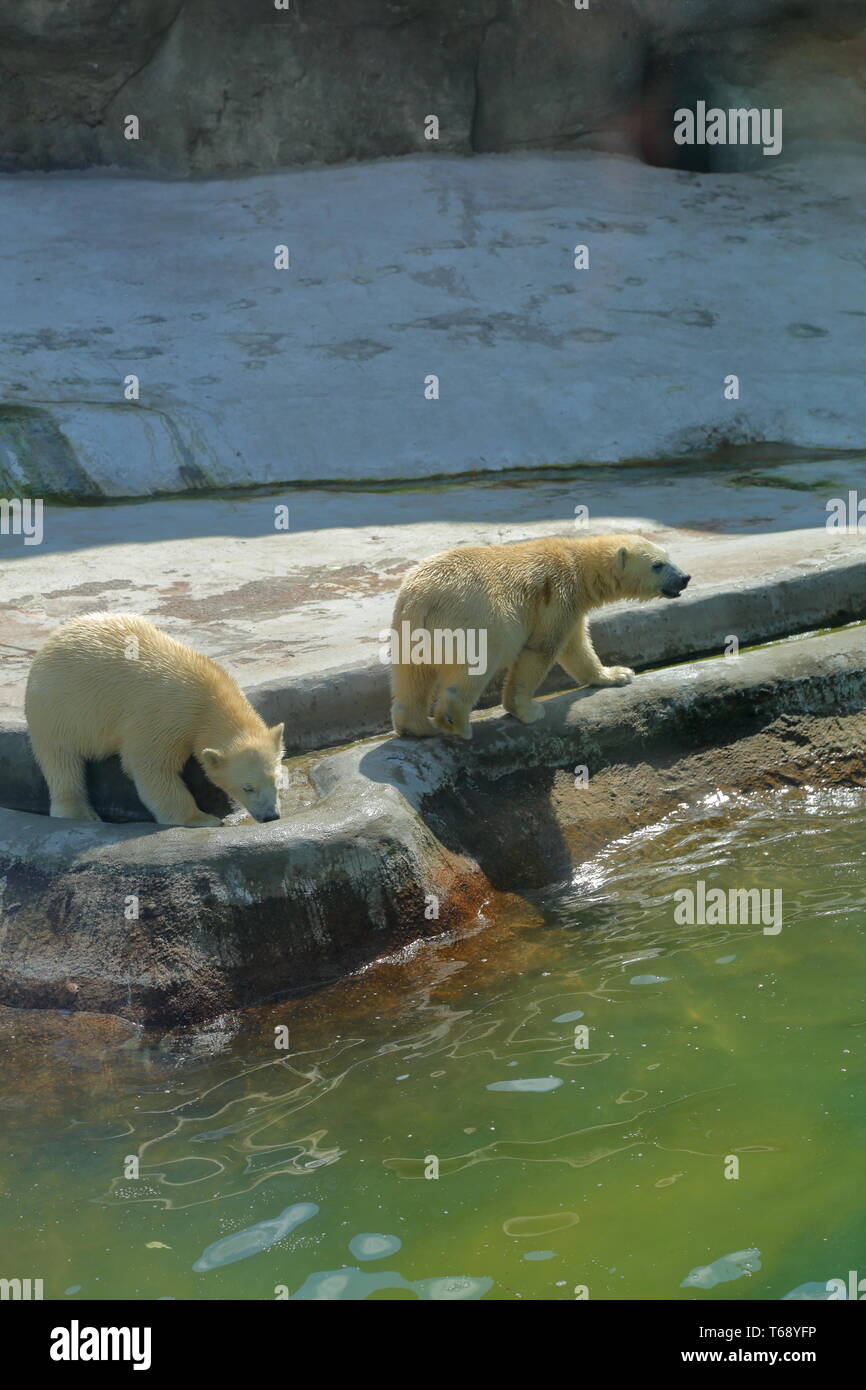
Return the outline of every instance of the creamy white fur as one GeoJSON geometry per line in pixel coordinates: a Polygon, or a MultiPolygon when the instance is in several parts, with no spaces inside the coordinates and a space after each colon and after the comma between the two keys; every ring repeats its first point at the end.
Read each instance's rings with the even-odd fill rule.
{"type": "Polygon", "coordinates": [[[670,562],[663,548],[639,536],[633,534],[572,538],[544,538],[511,545],[467,546],[441,553],[423,561],[407,575],[398,595],[391,627],[396,631],[407,621],[413,631],[487,630],[487,671],[474,674],[466,665],[392,664],[392,721],[396,733],[423,736],[440,732],[471,738],[469,713],[498,669],[507,669],[503,692],[503,707],[526,724],[542,719],[545,710],[531,698],[552,665],[557,661],[580,685],[620,685],[632,681],[635,672],[626,666],[602,667],[588,635],[587,614],[600,605],[622,599],[645,600],[675,596],[689,579],[670,562]]]}
{"type": "Polygon", "coordinates": [[[200,811],[179,774],[191,755],[199,761],[210,780],[259,819],[274,819],[278,813],[277,781],[283,749],[283,725],[268,729],[235,682],[218,664],[162,633],[146,619],[130,614],[92,613],[61,624],[33,659],[24,704],[33,750],[48,784],[53,817],[98,820],[86,796],[85,762],[120,754],[123,769],[134,780],[140,799],[160,824],[194,826],[217,825],[219,820],[200,811]]]}

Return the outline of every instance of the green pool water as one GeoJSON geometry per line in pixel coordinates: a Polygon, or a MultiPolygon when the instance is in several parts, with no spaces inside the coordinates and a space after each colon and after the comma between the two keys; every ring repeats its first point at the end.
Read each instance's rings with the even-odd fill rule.
{"type": "Polygon", "coordinates": [[[496,971],[497,925],[482,938],[491,976],[476,966],[461,985],[461,945],[409,972],[387,1009],[377,1007],[375,989],[345,1017],[328,997],[316,1013],[290,1004],[183,1039],[144,1034],[82,1052],[60,1029],[42,1044],[8,1037],[0,1101],[5,1138],[0,1179],[1,1276],[43,1278],[45,1298],[200,1299],[574,1299],[583,1287],[592,1299],[779,1299],[804,1286],[809,1297],[830,1278],[866,1277],[864,1039],[866,1035],[866,791],[852,789],[709,798],[607,848],[565,884],[533,900],[508,946],[520,968],[496,971]],[[782,890],[782,930],[765,934],[761,924],[678,924],[675,893],[717,888],[782,890]],[[274,1048],[274,1028],[289,1026],[289,1050],[274,1048]]]}

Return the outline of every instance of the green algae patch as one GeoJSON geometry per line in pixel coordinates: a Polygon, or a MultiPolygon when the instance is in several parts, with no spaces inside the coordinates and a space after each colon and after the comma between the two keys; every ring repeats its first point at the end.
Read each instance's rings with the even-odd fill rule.
{"type": "Polygon", "coordinates": [[[0,494],[56,500],[79,500],[100,490],[81,465],[72,447],[50,412],[40,407],[0,402],[0,494]]]}

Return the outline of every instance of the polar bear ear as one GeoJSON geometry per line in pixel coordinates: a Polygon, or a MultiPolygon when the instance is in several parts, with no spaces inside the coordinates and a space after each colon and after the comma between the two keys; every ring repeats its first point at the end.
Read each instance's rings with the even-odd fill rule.
{"type": "Polygon", "coordinates": [[[221,765],[224,760],[224,754],[218,750],[211,748],[202,749],[199,759],[203,766],[208,770],[215,770],[221,765]]]}
{"type": "Polygon", "coordinates": [[[283,750],[283,745],[284,723],[280,724],[269,729],[269,733],[271,734],[275,747],[280,754],[283,750]]]}
{"type": "Polygon", "coordinates": [[[618,558],[620,566],[623,570],[625,569],[628,557],[628,548],[624,546],[618,550],[618,558]]]}

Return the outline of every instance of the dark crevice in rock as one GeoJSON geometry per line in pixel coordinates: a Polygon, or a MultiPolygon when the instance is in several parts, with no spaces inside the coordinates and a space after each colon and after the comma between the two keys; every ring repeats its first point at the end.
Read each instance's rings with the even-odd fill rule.
{"type": "Polygon", "coordinates": [[[100,124],[104,122],[108,109],[130,83],[142,73],[154,60],[161,51],[178,22],[184,10],[184,5],[181,1],[173,17],[165,27],[153,36],[153,45],[150,51],[141,63],[128,74],[105,102],[99,114],[98,121],[93,124],[100,124]]]}
{"type": "MultiPolygon", "coordinates": [[[[483,49],[491,26],[504,21],[506,16],[502,8],[498,8],[496,13],[486,20],[481,27],[473,69],[473,100],[469,126],[469,147],[474,154],[480,152],[478,142],[478,133],[480,125],[483,99],[481,76],[481,66],[483,49]]],[[[505,0],[506,8],[510,0],[505,0]]]]}

